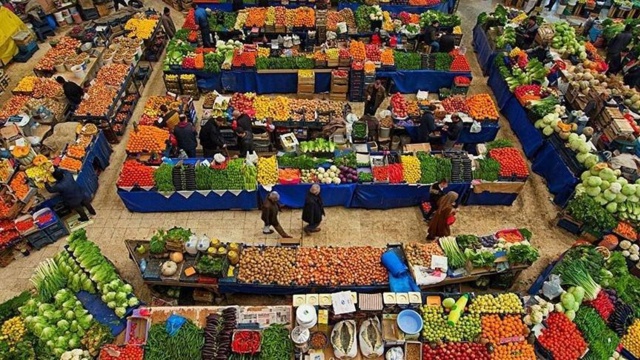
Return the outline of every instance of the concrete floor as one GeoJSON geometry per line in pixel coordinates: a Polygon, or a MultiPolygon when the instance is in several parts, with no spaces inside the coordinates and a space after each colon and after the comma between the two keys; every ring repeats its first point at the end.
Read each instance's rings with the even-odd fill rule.
{"type": "MultiPolygon", "coordinates": [[[[87,228],[88,237],[102,248],[104,254],[113,261],[126,281],[132,283],[138,296],[146,301],[150,301],[150,290],[142,284],[138,268],[129,258],[123,241],[127,239],[148,239],[156,229],[177,226],[190,228],[197,233],[219,238],[224,241],[237,241],[252,244],[276,245],[277,235],[264,236],[261,231],[260,211],[229,211],[140,214],[127,211],[117,195],[115,183],[126,155],[124,150],[128,137],[128,132],[119,144],[114,146],[110,165],[99,177],[100,187],[93,202],[98,214],[87,228]]],[[[551,197],[542,178],[533,173],[522,193],[512,206],[482,207],[474,206],[462,207],[453,229],[454,234],[475,233],[481,235],[491,233],[504,228],[527,227],[533,231],[533,244],[540,248],[542,256],[539,261],[521,276],[515,288],[526,289],[530,283],[549,262],[570,246],[575,239],[554,226],[553,222],[558,210],[550,201],[551,197]]],[[[427,229],[417,208],[407,208],[383,211],[336,208],[329,208],[321,231],[309,237],[302,235],[301,210],[287,210],[281,216],[282,225],[295,237],[301,237],[304,246],[321,245],[345,246],[352,245],[366,245],[383,246],[388,243],[423,241],[427,229]]],[[[8,267],[0,269],[0,302],[32,287],[29,281],[34,265],[53,255],[65,245],[65,241],[60,241],[24,258],[20,257],[8,267]]],[[[468,58],[474,76],[469,93],[491,93],[471,49],[472,29],[480,12],[492,10],[496,2],[485,0],[471,1],[463,0],[458,9],[464,34],[463,44],[468,50],[468,58]]],[[[24,76],[30,74],[33,66],[50,46],[44,42],[31,61],[25,64],[10,64],[8,71],[12,83],[9,90],[24,76]]],[[[156,67],[139,103],[143,105],[149,96],[162,94],[165,90],[162,78],[161,65],[156,67]]],[[[281,297],[247,297],[237,296],[228,300],[237,303],[270,303],[288,301],[281,297]]],[[[499,138],[508,138],[519,144],[507,121],[501,117],[499,138]]],[[[162,10],[164,4],[158,0],[147,0],[144,6],[162,10]]],[[[176,26],[180,27],[184,20],[184,15],[172,10],[176,26]]],[[[139,104],[132,118],[137,119],[142,113],[143,106],[139,104]]],[[[0,102],[6,101],[9,94],[2,94],[0,102]]],[[[353,104],[361,109],[363,104],[353,104]]]]}

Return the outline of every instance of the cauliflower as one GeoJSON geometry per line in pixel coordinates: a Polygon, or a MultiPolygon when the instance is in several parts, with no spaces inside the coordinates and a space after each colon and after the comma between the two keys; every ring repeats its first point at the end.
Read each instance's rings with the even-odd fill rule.
{"type": "Polygon", "coordinates": [[[629,249],[630,253],[633,254],[639,254],[640,252],[640,246],[636,245],[638,244],[633,244],[629,249]]]}
{"type": "Polygon", "coordinates": [[[631,255],[629,251],[628,250],[624,250],[623,252],[622,250],[622,255],[625,257],[629,257],[631,255]]]}
{"type": "Polygon", "coordinates": [[[630,260],[636,262],[640,260],[640,256],[637,254],[631,254],[629,257],[630,260]]]}
{"type": "Polygon", "coordinates": [[[631,247],[631,242],[627,240],[622,240],[619,245],[621,249],[625,250],[629,250],[631,247]]]}
{"type": "Polygon", "coordinates": [[[609,190],[613,193],[615,194],[619,194],[622,188],[622,186],[620,183],[614,182],[610,185],[610,186],[609,190]]]}

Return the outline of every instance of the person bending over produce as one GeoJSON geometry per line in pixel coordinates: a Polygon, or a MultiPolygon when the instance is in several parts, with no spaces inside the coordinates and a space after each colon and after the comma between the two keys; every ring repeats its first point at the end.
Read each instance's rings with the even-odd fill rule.
{"type": "Polygon", "coordinates": [[[622,60],[621,53],[626,51],[628,46],[631,42],[633,38],[632,31],[632,24],[627,24],[624,29],[624,31],[618,34],[610,41],[607,49],[607,53],[606,58],[609,68],[607,72],[609,74],[618,74],[621,69],[622,71],[622,60]]]}
{"type": "Polygon", "coordinates": [[[523,49],[528,49],[533,43],[537,34],[539,27],[537,23],[537,16],[530,16],[526,24],[522,26],[517,29],[517,46],[523,49]]]}
{"type": "Polygon", "coordinates": [[[203,48],[211,48],[210,30],[208,20],[208,15],[205,8],[198,6],[195,2],[191,4],[195,11],[195,18],[201,32],[203,43],[203,48]]]}
{"type": "Polygon", "coordinates": [[[272,227],[284,238],[292,238],[281,226],[278,219],[278,215],[281,210],[279,202],[280,197],[278,193],[274,191],[272,191],[267,198],[262,206],[262,211],[261,218],[264,223],[263,234],[272,234],[274,231],[270,228],[272,227]]]}
{"type": "Polygon", "coordinates": [[[236,128],[235,132],[238,137],[239,156],[244,158],[249,154],[254,152],[253,134],[251,132],[247,131],[242,127],[240,126],[236,128]]]}
{"type": "Polygon", "coordinates": [[[438,42],[439,36],[438,32],[440,24],[438,20],[433,20],[431,25],[427,27],[424,36],[424,42],[431,47],[431,53],[435,53],[439,52],[440,47],[440,43],[438,42]]]}
{"type": "Polygon", "coordinates": [[[173,131],[175,137],[177,141],[178,147],[183,150],[190,159],[196,157],[197,139],[196,137],[197,133],[195,129],[192,124],[187,121],[187,115],[181,114],[179,118],[180,121],[173,131]]]}
{"type": "Polygon", "coordinates": [[[77,212],[79,216],[79,221],[84,222],[90,220],[84,210],[85,207],[90,215],[94,216],[97,214],[91,204],[91,199],[76,182],[70,172],[61,169],[57,169],[53,171],[53,176],[56,181],[56,183],[52,185],[45,183],[46,190],[52,193],[60,193],[63,201],[67,206],[77,212]]]}
{"type": "Polygon", "coordinates": [[[84,95],[84,91],[82,87],[75,83],[70,81],[66,81],[62,76],[58,76],[56,79],[57,82],[62,85],[63,91],[65,96],[69,102],[74,108],[78,106],[81,102],[84,95]]]}
{"type": "Polygon", "coordinates": [[[170,10],[168,7],[164,7],[163,12],[162,18],[161,19],[163,27],[168,39],[172,39],[175,35],[176,29],[175,25],[170,15],[170,10]]]}
{"type": "Polygon", "coordinates": [[[162,116],[157,119],[154,123],[155,127],[166,128],[172,133],[173,130],[179,122],[179,113],[173,109],[169,110],[167,106],[163,104],[159,107],[162,114],[162,116]]]}
{"type": "Polygon", "coordinates": [[[209,158],[213,157],[216,153],[220,153],[224,149],[226,149],[226,145],[220,131],[220,127],[223,125],[224,121],[222,117],[217,117],[215,120],[211,119],[205,123],[200,130],[199,139],[200,139],[200,143],[203,149],[203,153],[205,158],[209,158]]]}
{"type": "Polygon", "coordinates": [[[365,114],[368,115],[374,116],[381,103],[382,103],[386,95],[385,92],[385,88],[383,87],[380,79],[376,79],[375,82],[367,86],[366,91],[365,114]]]}
{"type": "Polygon", "coordinates": [[[427,240],[434,240],[440,237],[450,236],[451,232],[450,227],[455,221],[455,215],[456,211],[454,207],[455,203],[458,198],[458,194],[452,191],[444,195],[438,202],[438,208],[429,223],[427,240]]]}
{"type": "Polygon", "coordinates": [[[250,132],[252,132],[252,121],[250,117],[248,115],[237,110],[234,110],[232,114],[233,120],[232,125],[232,129],[235,131],[237,127],[242,127],[245,131],[250,132]]]}
{"type": "Polygon", "coordinates": [[[310,235],[310,233],[321,231],[320,230],[319,226],[325,213],[322,199],[320,196],[321,187],[317,184],[313,184],[310,189],[306,197],[302,215],[302,220],[309,224],[303,228],[305,234],[310,235]]]}

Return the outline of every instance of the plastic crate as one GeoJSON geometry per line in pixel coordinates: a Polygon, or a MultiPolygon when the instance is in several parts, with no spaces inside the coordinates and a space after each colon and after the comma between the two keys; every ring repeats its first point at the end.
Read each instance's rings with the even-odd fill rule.
{"type": "Polygon", "coordinates": [[[43,231],[38,231],[36,232],[26,236],[26,238],[29,244],[34,248],[38,250],[51,243],[50,237],[43,231]]]}
{"type": "Polygon", "coordinates": [[[24,45],[19,45],[19,51],[24,54],[34,52],[38,49],[38,46],[36,41],[33,41],[29,43],[24,45]]]}
{"type": "Polygon", "coordinates": [[[70,234],[69,233],[67,229],[63,227],[63,228],[57,230],[53,232],[49,232],[47,233],[50,238],[51,242],[52,243],[53,243],[66,236],[70,234]]]}

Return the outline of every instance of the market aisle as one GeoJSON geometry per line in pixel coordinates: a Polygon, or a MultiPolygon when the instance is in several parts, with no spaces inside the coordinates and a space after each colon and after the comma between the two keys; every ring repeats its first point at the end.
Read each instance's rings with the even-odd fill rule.
{"type": "MultiPolygon", "coordinates": [[[[205,233],[211,237],[217,237],[225,241],[239,241],[250,243],[276,244],[276,235],[265,237],[261,232],[260,211],[194,212],[142,214],[127,212],[115,191],[115,184],[126,154],[124,150],[128,136],[128,132],[120,144],[114,147],[110,165],[99,179],[100,186],[93,203],[98,213],[92,224],[87,227],[88,236],[102,248],[104,255],[114,262],[125,280],[130,281],[143,301],[150,301],[149,290],[143,285],[137,268],[129,259],[124,244],[124,239],[148,239],[157,228],[168,228],[175,225],[190,228],[198,234],[205,233]]],[[[521,278],[522,282],[520,288],[525,289],[530,280],[534,279],[548,261],[566,249],[574,239],[550,223],[558,211],[549,200],[550,196],[540,176],[532,175],[517,201],[510,207],[463,207],[453,228],[453,233],[490,233],[500,229],[512,227],[528,227],[534,233],[533,244],[540,249],[541,257],[521,278]]],[[[408,208],[383,211],[336,208],[328,208],[326,220],[322,223],[322,232],[303,238],[303,245],[368,245],[381,246],[395,242],[421,241],[425,238],[426,227],[417,208],[408,208]]],[[[29,280],[34,264],[54,254],[65,245],[63,240],[25,258],[18,259],[8,267],[0,269],[0,277],[4,279],[0,294],[0,302],[30,287],[29,280]]],[[[467,49],[474,78],[470,93],[491,93],[472,53],[472,29],[480,12],[490,10],[496,2],[481,0],[477,1],[464,1],[459,8],[464,35],[463,42],[467,49]]],[[[282,225],[294,236],[301,237],[301,210],[286,210],[281,216],[282,225]]],[[[143,105],[150,95],[161,95],[164,91],[161,67],[159,62],[139,103],[143,105]]],[[[10,67],[11,80],[15,84],[22,76],[30,74],[34,64],[44,53],[49,44],[44,44],[28,64],[15,64],[10,67]]],[[[276,297],[266,299],[262,296],[246,296],[239,298],[233,298],[232,302],[271,304],[284,300],[276,297]]],[[[519,144],[506,119],[501,118],[499,138],[508,138],[519,144]]],[[[158,0],[149,0],[144,5],[161,11],[165,4],[158,0]]],[[[178,28],[183,22],[185,17],[173,9],[172,15],[178,28]]],[[[138,119],[142,113],[142,106],[138,106],[131,119],[138,119]]],[[[354,104],[354,110],[362,112],[362,104],[354,104]]],[[[0,100],[6,100],[6,94],[0,100]]],[[[199,102],[196,107],[200,110],[199,102]]]]}

